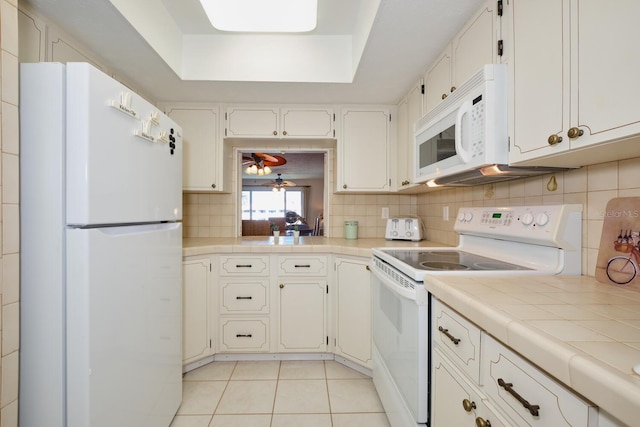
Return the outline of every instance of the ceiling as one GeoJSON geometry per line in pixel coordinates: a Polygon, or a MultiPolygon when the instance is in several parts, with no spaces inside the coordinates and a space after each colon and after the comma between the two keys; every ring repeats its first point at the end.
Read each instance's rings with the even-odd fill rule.
{"type": "MultiPolygon", "coordinates": [[[[175,60],[171,67],[163,58],[163,46],[142,36],[113,4],[118,4],[137,8],[138,15],[155,17],[161,8],[165,18],[170,20],[161,30],[173,29],[185,37],[221,35],[210,26],[197,0],[30,0],[21,0],[20,4],[44,16],[99,55],[112,72],[139,89],[147,96],[158,102],[180,101],[234,103],[341,104],[396,104],[421,76],[430,64],[483,1],[471,0],[319,0],[319,24],[310,36],[347,35],[357,38],[355,26],[362,19],[363,7],[379,1],[377,13],[372,16],[369,35],[362,42],[362,56],[354,55],[353,68],[350,72],[353,81],[349,83],[291,82],[275,81],[268,76],[262,81],[240,81],[182,80],[175,71],[175,60]]],[[[274,53],[284,53],[274,48],[274,53]]],[[[138,22],[136,26],[145,32],[138,22]]]]}

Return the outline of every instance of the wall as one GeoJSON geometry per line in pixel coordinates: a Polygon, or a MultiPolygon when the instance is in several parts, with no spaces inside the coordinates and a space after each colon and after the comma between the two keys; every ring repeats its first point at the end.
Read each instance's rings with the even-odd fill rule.
{"type": "Polygon", "coordinates": [[[18,88],[18,23],[17,0],[0,0],[0,111],[1,179],[0,194],[2,202],[0,245],[1,249],[0,302],[1,316],[0,401],[0,427],[18,426],[18,372],[19,350],[19,153],[18,88]]]}
{"type": "Polygon", "coordinates": [[[545,204],[578,203],[583,205],[583,275],[594,276],[606,205],[609,200],[616,197],[640,197],[640,158],[593,165],[555,175],[558,189],[550,192],[546,187],[551,175],[499,183],[493,186],[488,185],[468,188],[456,188],[418,195],[418,213],[425,221],[427,228],[427,237],[432,240],[453,245],[457,245],[457,236],[453,230],[454,219],[458,208],[462,206],[530,205],[545,204]],[[449,206],[450,221],[442,221],[442,211],[444,206],[449,206]]]}

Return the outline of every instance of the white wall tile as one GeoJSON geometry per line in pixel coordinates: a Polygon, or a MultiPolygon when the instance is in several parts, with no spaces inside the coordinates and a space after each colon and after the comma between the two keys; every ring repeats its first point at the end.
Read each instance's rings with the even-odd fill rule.
{"type": "Polygon", "coordinates": [[[17,351],[2,357],[1,375],[2,381],[0,396],[0,406],[4,407],[18,398],[19,359],[19,354],[17,351]]]}
{"type": "Polygon", "coordinates": [[[8,103],[2,101],[1,123],[2,152],[12,154],[19,154],[19,111],[18,106],[8,103]]]}
{"type": "Polygon", "coordinates": [[[2,269],[2,304],[8,304],[18,302],[19,298],[19,273],[20,261],[19,254],[6,254],[1,257],[2,269]]]}
{"type": "Polygon", "coordinates": [[[1,172],[2,176],[2,203],[19,204],[19,156],[12,154],[2,153],[2,168],[1,172]]]}
{"type": "Polygon", "coordinates": [[[610,162],[601,164],[593,165],[587,167],[587,179],[588,191],[614,190],[618,188],[618,171],[617,162],[610,162]]]}
{"type": "Polygon", "coordinates": [[[3,357],[11,353],[16,352],[19,348],[19,327],[20,323],[19,314],[19,305],[17,302],[12,304],[2,305],[2,355],[3,357]]]}
{"type": "Polygon", "coordinates": [[[1,77],[1,100],[15,105],[19,105],[19,95],[18,60],[17,56],[11,54],[3,50],[0,55],[1,57],[1,68],[2,72],[1,77]]]}
{"type": "Polygon", "coordinates": [[[19,241],[19,209],[18,205],[11,205],[3,204],[2,209],[2,242],[3,254],[18,253],[20,248],[19,241]]]}

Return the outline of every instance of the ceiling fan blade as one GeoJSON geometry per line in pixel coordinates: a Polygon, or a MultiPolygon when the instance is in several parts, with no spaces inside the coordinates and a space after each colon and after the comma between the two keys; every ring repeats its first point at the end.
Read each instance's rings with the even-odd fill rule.
{"type": "Polygon", "coordinates": [[[284,186],[292,187],[296,186],[296,183],[291,181],[283,181],[282,184],[284,186]]]}
{"type": "Polygon", "coordinates": [[[263,153],[257,152],[254,153],[254,154],[259,157],[263,159],[265,161],[274,162],[278,162],[278,159],[275,157],[271,155],[263,153]]]}
{"type": "Polygon", "coordinates": [[[273,155],[275,156],[271,156],[276,160],[272,161],[265,158],[263,162],[265,166],[275,167],[277,166],[281,166],[287,163],[286,159],[284,157],[277,155],[273,155]]]}

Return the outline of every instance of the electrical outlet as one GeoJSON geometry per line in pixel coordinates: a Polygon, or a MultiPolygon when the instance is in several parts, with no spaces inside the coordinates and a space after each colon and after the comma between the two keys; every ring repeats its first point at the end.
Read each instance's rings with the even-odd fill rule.
{"type": "Polygon", "coordinates": [[[387,207],[382,207],[381,212],[381,218],[384,219],[388,219],[389,217],[389,208],[387,207]]]}
{"type": "Polygon", "coordinates": [[[443,206],[443,220],[445,221],[449,221],[449,206],[443,206]]]}

